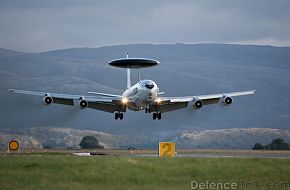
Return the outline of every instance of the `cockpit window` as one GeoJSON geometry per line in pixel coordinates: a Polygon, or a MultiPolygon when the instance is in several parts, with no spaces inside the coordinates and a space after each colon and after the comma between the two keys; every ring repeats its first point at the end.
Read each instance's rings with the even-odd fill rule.
{"type": "Polygon", "coordinates": [[[145,84],[145,87],[149,89],[150,89],[154,88],[154,84],[145,84]]]}

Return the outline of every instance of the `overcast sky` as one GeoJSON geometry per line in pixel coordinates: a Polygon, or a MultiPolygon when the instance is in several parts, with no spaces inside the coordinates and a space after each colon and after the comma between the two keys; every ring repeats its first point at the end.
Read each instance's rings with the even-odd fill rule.
{"type": "Polygon", "coordinates": [[[119,1],[105,0],[0,0],[0,47],[29,52],[36,52],[75,47],[96,47],[120,44],[139,43],[152,43],[156,44],[163,43],[230,43],[263,44],[279,46],[290,46],[290,0],[284,0],[175,0],[146,0],[142,1],[134,0],[123,0],[119,1]]]}

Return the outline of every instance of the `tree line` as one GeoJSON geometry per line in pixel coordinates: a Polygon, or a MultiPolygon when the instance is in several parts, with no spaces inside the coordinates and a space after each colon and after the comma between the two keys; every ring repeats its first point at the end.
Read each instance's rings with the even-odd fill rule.
{"type": "Polygon", "coordinates": [[[252,150],[290,150],[290,144],[286,144],[288,143],[284,142],[284,139],[278,138],[276,139],[274,139],[271,143],[266,145],[262,145],[261,143],[257,143],[253,146],[252,150]]]}

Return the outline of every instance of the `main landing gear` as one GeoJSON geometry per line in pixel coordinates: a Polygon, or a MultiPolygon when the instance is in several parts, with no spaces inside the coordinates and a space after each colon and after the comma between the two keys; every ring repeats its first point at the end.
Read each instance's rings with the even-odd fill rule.
{"type": "Polygon", "coordinates": [[[121,112],[115,112],[115,120],[119,119],[122,120],[123,118],[123,113],[121,112]]]}
{"type": "MultiPolygon", "coordinates": [[[[153,120],[157,120],[155,119],[161,120],[161,112],[159,112],[158,110],[154,113],[153,114],[153,120]]],[[[145,109],[145,113],[151,113],[150,107],[146,107],[145,109]]]]}
{"type": "Polygon", "coordinates": [[[150,113],[150,108],[145,107],[147,108],[145,108],[145,113],[150,113]]]}
{"type": "Polygon", "coordinates": [[[157,113],[153,113],[153,120],[156,120],[156,117],[159,121],[161,118],[161,113],[159,112],[155,112],[157,113]]]}

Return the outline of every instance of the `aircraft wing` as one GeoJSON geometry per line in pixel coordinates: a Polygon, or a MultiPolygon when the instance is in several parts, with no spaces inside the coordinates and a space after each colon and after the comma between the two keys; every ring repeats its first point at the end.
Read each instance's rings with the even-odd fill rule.
{"type": "Polygon", "coordinates": [[[249,91],[234,92],[226,93],[215,94],[205,95],[192,96],[176,97],[159,97],[159,99],[152,105],[153,111],[156,111],[157,109],[161,112],[167,112],[179,109],[186,108],[189,102],[194,102],[197,108],[201,108],[204,105],[216,104],[220,102],[221,98],[226,105],[230,105],[232,102],[232,97],[248,95],[251,95],[255,93],[255,90],[251,90],[249,91]]]}
{"type": "Polygon", "coordinates": [[[9,89],[8,91],[12,93],[23,94],[28,95],[39,96],[43,97],[43,101],[47,104],[55,103],[56,104],[70,105],[71,106],[78,105],[81,107],[79,108],[84,108],[88,107],[89,108],[107,112],[114,113],[115,111],[126,112],[126,107],[127,106],[123,105],[121,96],[117,95],[114,97],[103,97],[89,96],[77,95],[65,94],[53,93],[41,92],[33,91],[21,90],[9,89]]]}

